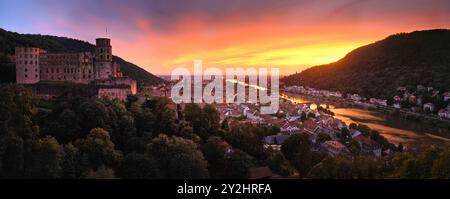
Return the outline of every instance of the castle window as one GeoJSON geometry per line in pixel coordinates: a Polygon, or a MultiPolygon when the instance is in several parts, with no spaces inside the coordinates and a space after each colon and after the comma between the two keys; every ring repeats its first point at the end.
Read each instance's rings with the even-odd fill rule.
{"type": "Polygon", "coordinates": [[[23,63],[26,65],[29,63],[26,61],[23,63]]]}
{"type": "Polygon", "coordinates": [[[56,72],[59,73],[59,68],[58,69],[57,67],[56,72]]]}
{"type": "Polygon", "coordinates": [[[103,59],[103,55],[100,55],[100,59],[103,59]]]}
{"type": "Polygon", "coordinates": [[[107,59],[109,59],[109,55],[107,55],[107,59]]]}
{"type": "Polygon", "coordinates": [[[35,65],[37,65],[37,61],[35,61],[35,65]]]}
{"type": "Polygon", "coordinates": [[[35,72],[37,72],[37,68],[36,67],[35,72]]]}
{"type": "MultiPolygon", "coordinates": [[[[52,67],[51,69],[51,73],[53,74],[54,73],[54,69],[52,67]]],[[[53,79],[53,78],[52,77],[52,79],[53,79]]]]}
{"type": "Polygon", "coordinates": [[[35,77],[37,78],[38,76],[36,73],[35,77]]]}
{"type": "Polygon", "coordinates": [[[25,78],[27,78],[28,77],[25,73],[25,78]]]}
{"type": "Polygon", "coordinates": [[[47,67],[46,69],[46,73],[49,73],[49,71],[47,67]]]}

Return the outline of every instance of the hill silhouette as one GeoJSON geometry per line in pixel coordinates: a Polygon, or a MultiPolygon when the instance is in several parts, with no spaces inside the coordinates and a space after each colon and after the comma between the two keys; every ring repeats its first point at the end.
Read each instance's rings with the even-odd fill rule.
{"type": "Polygon", "coordinates": [[[433,30],[417,31],[409,33],[401,33],[390,36],[383,40],[364,46],[357,48],[338,61],[333,63],[312,67],[301,72],[285,77],[281,81],[288,85],[300,85],[323,89],[334,90],[341,91],[345,93],[357,93],[367,97],[375,97],[389,99],[395,92],[397,87],[402,86],[412,89],[419,85],[430,86],[443,92],[450,91],[450,30],[437,29],[433,30]]]}

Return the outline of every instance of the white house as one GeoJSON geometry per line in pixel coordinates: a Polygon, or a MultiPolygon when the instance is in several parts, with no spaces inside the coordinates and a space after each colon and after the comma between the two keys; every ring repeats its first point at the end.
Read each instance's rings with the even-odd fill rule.
{"type": "Polygon", "coordinates": [[[434,112],[435,110],[435,105],[432,103],[425,103],[423,106],[423,110],[426,111],[427,110],[431,112],[434,112]]]}
{"type": "Polygon", "coordinates": [[[450,100],[450,92],[446,92],[442,95],[444,96],[444,101],[446,101],[446,102],[450,100]]]}

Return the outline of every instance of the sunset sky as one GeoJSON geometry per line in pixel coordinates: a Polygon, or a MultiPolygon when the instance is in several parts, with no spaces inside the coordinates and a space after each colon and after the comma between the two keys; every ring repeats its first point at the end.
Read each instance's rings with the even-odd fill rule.
{"type": "Polygon", "coordinates": [[[170,74],[173,68],[181,66],[191,67],[193,59],[202,59],[205,66],[226,67],[248,66],[279,67],[282,74],[290,74],[315,65],[329,63],[337,60],[356,47],[374,42],[395,33],[438,28],[450,28],[450,0],[444,0],[290,0],[167,0],[75,0],[71,1],[49,0],[0,0],[0,28],[21,33],[47,34],[75,38],[94,43],[96,37],[104,37],[106,26],[113,45],[113,53],[155,74],[170,74]]]}

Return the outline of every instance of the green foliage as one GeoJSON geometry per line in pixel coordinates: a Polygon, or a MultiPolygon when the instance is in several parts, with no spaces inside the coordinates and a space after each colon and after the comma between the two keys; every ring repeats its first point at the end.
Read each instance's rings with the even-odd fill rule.
{"type": "Polygon", "coordinates": [[[233,121],[231,125],[231,129],[229,131],[225,136],[225,140],[232,145],[255,157],[259,158],[263,158],[265,155],[263,149],[263,138],[266,133],[264,129],[256,127],[250,124],[246,123],[241,123],[233,121]]]}
{"type": "Polygon", "coordinates": [[[122,153],[114,148],[114,144],[111,140],[109,133],[105,130],[101,128],[93,128],[90,132],[85,139],[79,140],[76,143],[77,148],[79,148],[81,157],[86,159],[88,168],[92,168],[95,170],[99,168],[97,167],[104,166],[112,167],[118,164],[122,158],[122,153]]]}
{"type": "Polygon", "coordinates": [[[123,178],[138,179],[147,179],[158,178],[160,177],[160,173],[157,167],[157,164],[153,158],[147,155],[133,152],[126,155],[121,165],[120,171],[119,173],[119,177],[123,178]]]}
{"type": "Polygon", "coordinates": [[[240,150],[235,150],[228,158],[226,164],[225,174],[224,178],[241,179],[249,178],[250,176],[250,168],[253,166],[252,159],[248,154],[240,150]]]}
{"type": "Polygon", "coordinates": [[[295,173],[296,171],[295,167],[292,166],[285,158],[281,152],[277,151],[270,152],[267,159],[267,163],[271,169],[273,171],[276,173],[281,175],[282,176],[289,176],[295,173]]]}
{"type": "Polygon", "coordinates": [[[51,137],[46,137],[39,140],[35,145],[33,150],[34,162],[31,172],[30,176],[41,178],[57,178],[62,176],[63,172],[62,164],[64,155],[63,147],[59,144],[55,138],[51,137]]]}
{"type": "Polygon", "coordinates": [[[323,142],[331,140],[331,136],[329,134],[323,133],[319,133],[317,137],[317,142],[319,143],[323,143],[323,142]]]}
{"type": "Polygon", "coordinates": [[[340,156],[335,158],[329,157],[325,158],[318,164],[314,166],[308,174],[307,178],[330,179],[371,179],[377,176],[378,167],[379,163],[375,160],[369,158],[363,157],[359,157],[353,158],[340,156]]]}
{"type": "Polygon", "coordinates": [[[433,179],[434,178],[446,179],[450,179],[450,148],[448,148],[440,154],[438,156],[433,163],[432,170],[431,170],[433,179]]]}
{"type": "Polygon", "coordinates": [[[301,176],[305,176],[313,166],[319,162],[323,158],[321,154],[311,151],[311,146],[312,144],[307,134],[294,134],[289,137],[281,146],[281,151],[288,161],[297,169],[301,176]]]}
{"type": "MultiPolygon", "coordinates": [[[[217,113],[212,107],[201,108],[194,106],[180,112],[187,115],[188,121],[176,118],[173,106],[167,98],[150,98],[143,104],[132,102],[126,104],[116,100],[86,98],[80,95],[79,88],[68,88],[66,92],[55,100],[45,101],[37,101],[32,98],[29,90],[21,86],[13,85],[0,85],[0,178],[191,178],[248,178],[250,168],[257,166],[269,166],[274,173],[284,176],[289,176],[297,172],[304,178],[416,178],[424,179],[433,178],[449,178],[449,149],[438,146],[427,146],[411,152],[401,146],[393,147],[377,132],[364,125],[350,124],[351,129],[356,129],[377,142],[394,151],[400,151],[380,158],[370,157],[328,157],[314,149],[318,146],[312,144],[306,134],[294,134],[282,144],[280,152],[264,148],[263,137],[279,131],[274,127],[263,125],[254,125],[240,121],[232,120],[226,129],[220,129],[217,113]],[[194,129],[194,125],[208,133],[203,140],[194,129]],[[44,104],[45,108],[36,109],[36,104],[44,104]]],[[[355,155],[360,154],[360,146],[355,140],[348,139],[347,148],[355,155]]],[[[319,143],[331,138],[326,134],[318,134],[319,143]]],[[[344,129],[340,134],[341,140],[350,136],[348,129],[344,129]]]]}
{"type": "Polygon", "coordinates": [[[228,143],[223,140],[222,138],[216,136],[212,136],[208,138],[207,142],[203,145],[202,150],[206,160],[208,161],[208,169],[212,178],[218,178],[225,177],[226,160],[225,157],[227,151],[230,147],[228,143]]]}
{"type": "Polygon", "coordinates": [[[114,170],[110,168],[106,167],[102,165],[98,169],[94,170],[89,170],[85,177],[85,178],[90,179],[114,179],[116,178],[114,174],[114,170]]]}
{"type": "Polygon", "coordinates": [[[154,138],[148,146],[147,150],[147,154],[155,159],[159,166],[161,173],[164,178],[204,178],[208,177],[207,162],[196,144],[190,140],[174,136],[170,137],[161,133],[158,137],[154,138]]]}

